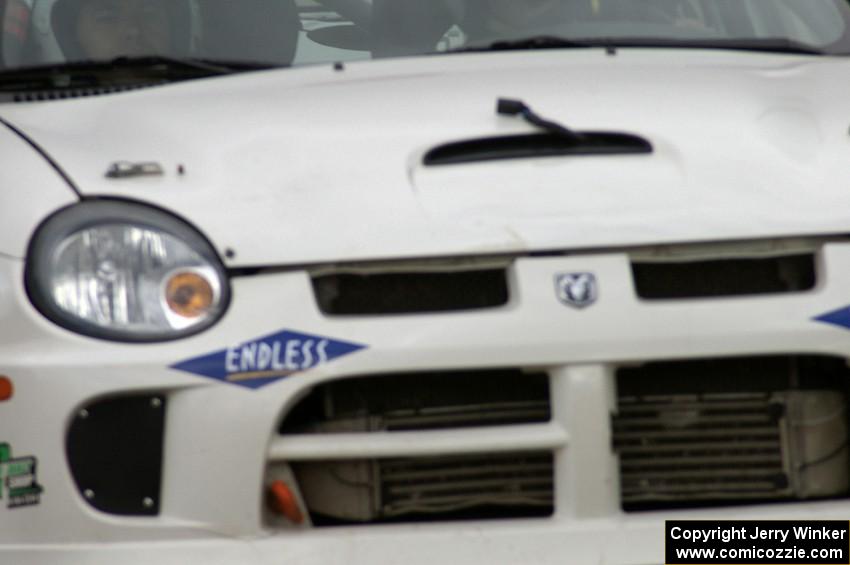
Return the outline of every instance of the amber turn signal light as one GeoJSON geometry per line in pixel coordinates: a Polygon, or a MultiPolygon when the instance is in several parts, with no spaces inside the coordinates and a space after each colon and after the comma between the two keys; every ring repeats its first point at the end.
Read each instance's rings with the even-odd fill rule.
{"type": "Polygon", "coordinates": [[[277,512],[284,516],[294,524],[301,524],[304,520],[304,516],[300,508],[297,500],[294,494],[288,486],[282,480],[274,480],[269,487],[269,492],[271,500],[272,508],[277,512]]]}
{"type": "Polygon", "coordinates": [[[166,283],[166,301],[170,309],[178,315],[188,318],[195,318],[208,312],[214,300],[214,294],[211,284],[201,275],[194,272],[181,272],[172,276],[166,283]]]}
{"type": "Polygon", "coordinates": [[[0,376],[0,401],[4,401],[8,400],[12,398],[14,392],[14,388],[12,382],[9,378],[4,376],[0,376]]]}

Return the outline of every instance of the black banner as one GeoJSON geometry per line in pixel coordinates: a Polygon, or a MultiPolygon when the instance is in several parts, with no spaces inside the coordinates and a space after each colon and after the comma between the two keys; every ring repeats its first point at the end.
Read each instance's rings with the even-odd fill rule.
{"type": "Polygon", "coordinates": [[[670,565],[709,565],[718,564],[741,565],[773,565],[786,564],[815,565],[850,565],[850,522],[846,521],[667,521],[665,530],[665,564],[670,565]]]}

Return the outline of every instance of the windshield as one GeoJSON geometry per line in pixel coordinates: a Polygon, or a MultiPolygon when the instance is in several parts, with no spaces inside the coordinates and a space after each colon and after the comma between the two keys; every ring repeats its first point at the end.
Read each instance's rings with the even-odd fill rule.
{"type": "MultiPolygon", "coordinates": [[[[287,66],[434,53],[489,47],[498,42],[544,37],[592,44],[736,48],[792,45],[829,54],[850,54],[850,8],[845,0],[0,0],[2,40],[0,47],[0,63],[4,70],[76,61],[102,61],[121,57],[160,56],[287,66]]],[[[525,48],[541,45],[531,42],[525,48]]]]}

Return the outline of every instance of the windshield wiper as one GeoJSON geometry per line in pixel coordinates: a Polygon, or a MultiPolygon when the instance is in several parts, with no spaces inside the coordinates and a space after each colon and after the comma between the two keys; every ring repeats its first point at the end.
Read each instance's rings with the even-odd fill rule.
{"type": "Polygon", "coordinates": [[[494,51],[530,50],[549,49],[580,48],[597,47],[601,45],[594,42],[577,41],[556,36],[542,35],[508,40],[501,40],[482,45],[474,45],[450,49],[441,53],[483,52],[494,51]]]}
{"type": "Polygon", "coordinates": [[[751,40],[745,39],[732,40],[724,42],[717,42],[717,45],[712,45],[712,47],[723,49],[769,52],[794,54],[813,55],[821,56],[830,54],[828,52],[808,44],[788,39],[780,38],[771,38],[769,39],[755,39],[751,40]]]}
{"type": "Polygon", "coordinates": [[[502,40],[482,45],[472,45],[449,50],[442,53],[453,53],[522,50],[581,48],[601,47],[612,51],[617,48],[635,47],[640,48],[671,48],[718,49],[812,55],[827,55],[832,54],[814,46],[784,38],[722,39],[697,39],[642,37],[607,37],[571,39],[554,36],[542,35],[510,40],[502,40]]]}
{"type": "Polygon", "coordinates": [[[604,38],[589,40],[587,42],[619,48],[623,47],[654,48],[672,48],[713,49],[812,55],[828,55],[829,53],[811,45],[784,38],[704,39],[658,38],[636,38],[604,38]]]}
{"type": "Polygon", "coordinates": [[[116,86],[126,86],[168,82],[224,75],[240,72],[273,68],[277,65],[263,63],[182,58],[153,55],[136,57],[121,57],[106,61],[74,61],[65,63],[10,69],[0,72],[0,91],[57,90],[91,87],[116,86]]]}
{"type": "Polygon", "coordinates": [[[183,58],[158,55],[135,57],[119,57],[107,62],[114,68],[136,68],[149,66],[178,71],[182,69],[188,71],[196,71],[213,75],[220,74],[229,74],[243,70],[249,69],[266,68],[272,66],[258,63],[251,64],[247,63],[221,61],[198,58],[183,58]]]}

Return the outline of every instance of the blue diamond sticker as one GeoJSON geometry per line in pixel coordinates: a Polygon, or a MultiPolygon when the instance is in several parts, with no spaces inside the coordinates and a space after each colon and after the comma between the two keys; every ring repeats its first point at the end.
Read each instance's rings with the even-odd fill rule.
{"type": "Polygon", "coordinates": [[[814,320],[839,326],[845,329],[850,329],[850,306],[846,306],[841,308],[824,314],[814,318],[814,320]]]}
{"type": "Polygon", "coordinates": [[[366,348],[364,345],[286,330],[282,331],[174,364],[170,368],[252,389],[257,389],[292,375],[329,362],[335,359],[366,348]]]}

